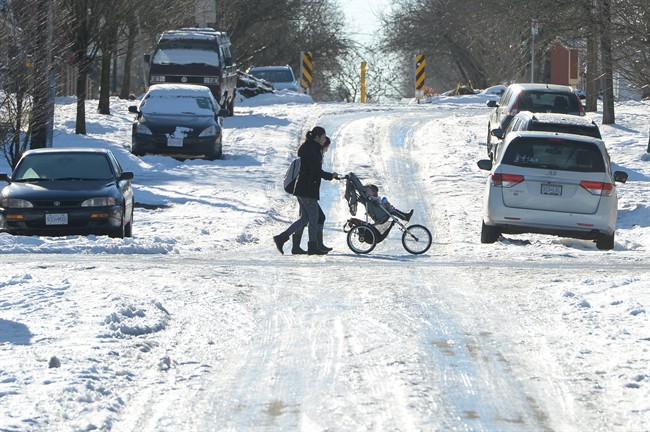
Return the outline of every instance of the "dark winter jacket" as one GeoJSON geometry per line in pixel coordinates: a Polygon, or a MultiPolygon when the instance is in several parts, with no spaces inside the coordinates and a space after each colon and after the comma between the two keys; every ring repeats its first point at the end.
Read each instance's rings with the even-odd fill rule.
{"type": "Polygon", "coordinates": [[[301,165],[300,172],[294,193],[294,195],[309,198],[319,199],[319,194],[321,179],[333,180],[333,173],[322,171],[322,163],[323,159],[322,152],[322,148],[320,144],[312,138],[308,138],[298,149],[298,155],[301,160],[301,165]]]}

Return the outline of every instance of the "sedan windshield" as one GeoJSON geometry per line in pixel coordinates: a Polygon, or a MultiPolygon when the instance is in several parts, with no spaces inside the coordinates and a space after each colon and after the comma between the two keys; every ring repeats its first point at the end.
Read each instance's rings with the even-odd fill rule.
{"type": "Polygon", "coordinates": [[[114,178],[109,162],[103,154],[83,153],[53,153],[48,153],[34,154],[24,157],[16,169],[12,177],[12,181],[32,181],[55,180],[104,180],[114,178]]]}

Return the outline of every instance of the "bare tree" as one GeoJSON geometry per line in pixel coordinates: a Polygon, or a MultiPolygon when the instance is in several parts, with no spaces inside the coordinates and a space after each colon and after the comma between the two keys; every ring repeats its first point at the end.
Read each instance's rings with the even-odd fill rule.
{"type": "Polygon", "coordinates": [[[611,5],[610,0],[599,0],[599,26],[601,41],[601,46],[602,76],[603,108],[603,124],[611,124],[615,123],[614,99],[613,78],[612,36],[611,31],[611,5]]]}
{"type": "Polygon", "coordinates": [[[64,24],[66,29],[65,36],[68,40],[72,61],[77,70],[77,81],[76,85],[77,105],[75,134],[86,134],[85,107],[87,96],[87,78],[91,67],[99,49],[98,41],[105,30],[103,17],[107,15],[105,11],[112,7],[112,3],[100,0],[61,0],[66,20],[64,24]]]}

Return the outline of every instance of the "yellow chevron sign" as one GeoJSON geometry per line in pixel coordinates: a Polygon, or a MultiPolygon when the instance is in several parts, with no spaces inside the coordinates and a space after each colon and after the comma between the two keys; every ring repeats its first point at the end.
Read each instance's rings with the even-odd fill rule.
{"type": "Polygon", "coordinates": [[[425,80],[425,70],[426,62],[424,54],[416,54],[416,67],[415,84],[416,90],[423,91],[425,80]]]}
{"type": "Polygon", "coordinates": [[[312,53],[307,51],[302,52],[301,59],[301,87],[308,92],[311,88],[313,80],[313,72],[312,53]]]}

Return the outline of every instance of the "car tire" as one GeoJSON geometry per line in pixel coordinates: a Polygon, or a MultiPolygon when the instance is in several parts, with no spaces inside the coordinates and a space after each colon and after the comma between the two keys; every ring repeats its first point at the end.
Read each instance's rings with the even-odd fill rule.
{"type": "Polygon", "coordinates": [[[133,222],[133,211],[132,209],[131,214],[129,221],[126,225],[124,231],[124,237],[131,238],[133,234],[132,232],[133,222]]]}
{"type": "Polygon", "coordinates": [[[596,240],[596,243],[597,249],[602,250],[612,250],[614,247],[614,242],[615,236],[614,232],[611,236],[604,234],[599,234],[596,240]]]}
{"type": "Polygon", "coordinates": [[[233,96],[230,101],[226,104],[229,111],[228,117],[234,116],[234,110],[235,100],[235,96],[233,96]]]}
{"type": "Polygon", "coordinates": [[[498,239],[501,234],[497,227],[487,225],[482,221],[481,234],[481,243],[488,244],[495,243],[498,239]]]}

